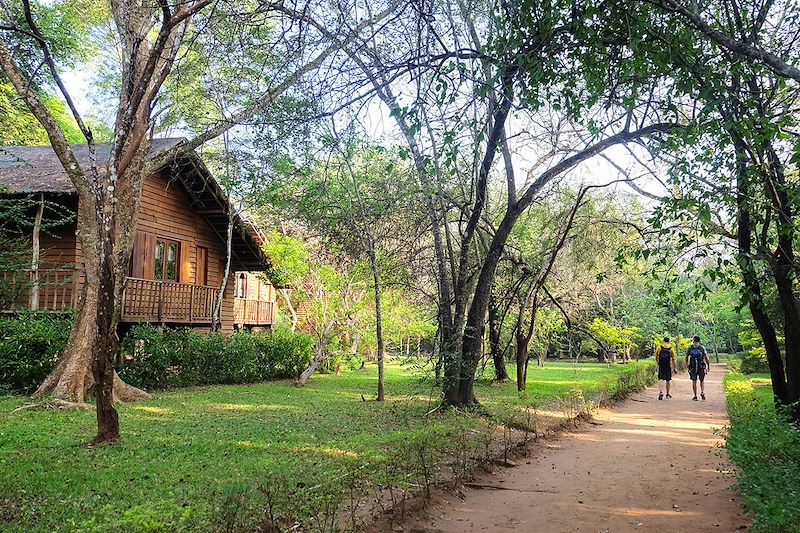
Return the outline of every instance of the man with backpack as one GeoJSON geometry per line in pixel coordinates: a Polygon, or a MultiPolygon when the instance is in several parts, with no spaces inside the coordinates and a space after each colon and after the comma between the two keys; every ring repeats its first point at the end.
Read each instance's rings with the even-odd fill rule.
{"type": "Polygon", "coordinates": [[[664,400],[664,384],[666,389],[666,399],[672,398],[670,391],[671,380],[673,372],[677,372],[676,365],[676,354],[675,350],[670,343],[669,337],[664,337],[663,342],[656,350],[656,355],[658,366],[659,400],[664,400]]]}
{"type": "Polygon", "coordinates": [[[694,396],[691,400],[697,401],[697,381],[699,378],[701,391],[700,395],[702,400],[706,399],[704,392],[704,380],[705,374],[709,371],[710,363],[705,348],[700,342],[700,336],[694,336],[692,345],[687,350],[686,357],[686,361],[692,385],[694,396]]]}

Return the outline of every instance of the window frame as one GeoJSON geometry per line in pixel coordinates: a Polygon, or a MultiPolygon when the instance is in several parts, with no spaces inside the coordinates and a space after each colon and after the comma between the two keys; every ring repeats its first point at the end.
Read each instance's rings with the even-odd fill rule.
{"type": "Polygon", "coordinates": [[[177,283],[181,282],[180,275],[180,259],[181,243],[180,241],[164,237],[156,236],[153,252],[153,262],[154,266],[153,273],[153,280],[160,281],[177,283]],[[175,244],[174,265],[174,279],[167,278],[168,268],[169,246],[175,244]],[[162,277],[158,277],[158,248],[160,243],[162,245],[161,270],[162,277]]]}

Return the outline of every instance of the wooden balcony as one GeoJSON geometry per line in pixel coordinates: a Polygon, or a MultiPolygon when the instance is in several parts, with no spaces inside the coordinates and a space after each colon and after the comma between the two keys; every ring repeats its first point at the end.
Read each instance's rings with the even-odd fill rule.
{"type": "Polygon", "coordinates": [[[123,297],[121,321],[128,322],[183,323],[188,324],[211,323],[214,307],[218,293],[218,288],[214,287],[136,278],[128,278],[123,297]]]}
{"type": "Polygon", "coordinates": [[[12,298],[13,302],[7,302],[9,308],[2,311],[14,312],[24,308],[58,312],[72,310],[75,306],[78,295],[79,272],[74,269],[47,269],[42,268],[33,270],[30,269],[18,272],[1,272],[4,296],[12,298]]]}
{"type": "MultiPolygon", "coordinates": [[[[127,279],[123,296],[121,321],[184,324],[211,324],[213,311],[219,291],[218,287],[195,285],[144,279],[131,277],[127,279]]],[[[75,309],[79,292],[80,273],[73,269],[49,270],[41,269],[37,271],[26,271],[14,273],[0,273],[0,279],[4,285],[3,289],[15,299],[7,308],[0,311],[14,313],[26,308],[57,312],[75,309]]],[[[270,326],[274,321],[274,302],[240,298],[234,298],[234,323],[244,326],[270,326]]]]}
{"type": "Polygon", "coordinates": [[[239,325],[248,326],[267,326],[272,325],[274,318],[274,302],[241,298],[234,298],[234,323],[239,325]]]}

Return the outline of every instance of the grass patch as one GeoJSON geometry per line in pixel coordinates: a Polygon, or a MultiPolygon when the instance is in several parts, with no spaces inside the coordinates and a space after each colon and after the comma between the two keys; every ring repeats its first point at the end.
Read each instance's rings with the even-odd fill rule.
{"type": "Polygon", "coordinates": [[[753,531],[795,533],[800,532],[800,430],[788,422],[788,418],[774,409],[772,391],[768,384],[768,375],[760,374],[746,376],[736,373],[730,373],[723,379],[731,425],[726,434],[726,448],[731,459],[737,467],[737,484],[746,508],[753,518],[753,531]]]}
{"type": "Polygon", "coordinates": [[[504,433],[500,420],[524,420],[533,405],[551,405],[580,396],[581,400],[618,393],[622,386],[633,388],[637,378],[652,374],[652,364],[640,363],[622,366],[550,363],[544,368],[530,368],[528,393],[518,395],[513,384],[477,383],[476,393],[484,408],[472,413],[451,411],[425,416],[438,403],[438,390],[428,375],[410,366],[386,365],[387,402],[368,401],[375,395],[376,372],[374,366],[341,375],[316,375],[304,389],[287,382],[205,387],[157,393],[153,400],[120,406],[122,440],[114,445],[90,449],[84,445],[95,432],[95,413],[39,409],[11,412],[27,401],[21,397],[0,398],[0,530],[9,532],[36,531],[247,531],[274,526],[283,529],[299,522],[325,532],[351,496],[370,495],[391,503],[407,490],[420,490],[440,476],[457,475],[472,467],[504,433]]]}

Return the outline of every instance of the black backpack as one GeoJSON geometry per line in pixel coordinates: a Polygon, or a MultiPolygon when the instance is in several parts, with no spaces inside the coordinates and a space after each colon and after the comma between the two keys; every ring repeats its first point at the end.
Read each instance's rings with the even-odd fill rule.
{"type": "Polygon", "coordinates": [[[660,348],[659,355],[659,363],[662,364],[666,364],[669,362],[671,354],[671,349],[668,347],[661,346],[660,348]]]}
{"type": "Polygon", "coordinates": [[[704,351],[702,347],[693,345],[688,348],[688,354],[691,358],[690,363],[690,367],[696,369],[701,369],[705,368],[704,351]]]}

